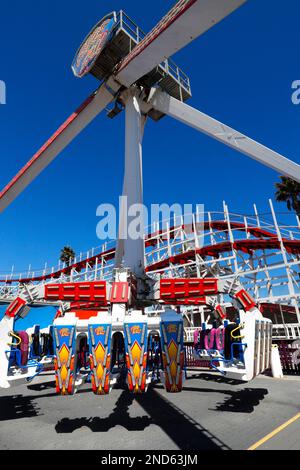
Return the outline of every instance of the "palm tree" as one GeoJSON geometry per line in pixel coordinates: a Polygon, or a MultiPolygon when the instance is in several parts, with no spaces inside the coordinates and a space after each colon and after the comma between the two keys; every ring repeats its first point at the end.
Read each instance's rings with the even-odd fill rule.
{"type": "Polygon", "coordinates": [[[288,210],[294,210],[300,218],[300,184],[292,179],[284,176],[280,176],[282,182],[275,185],[277,189],[275,196],[276,197],[276,201],[281,202],[286,202],[288,210]]]}
{"type": "Polygon", "coordinates": [[[61,250],[60,259],[61,262],[66,264],[66,266],[69,266],[73,260],[74,260],[76,255],[74,250],[71,247],[67,246],[63,246],[65,247],[61,250]]]}

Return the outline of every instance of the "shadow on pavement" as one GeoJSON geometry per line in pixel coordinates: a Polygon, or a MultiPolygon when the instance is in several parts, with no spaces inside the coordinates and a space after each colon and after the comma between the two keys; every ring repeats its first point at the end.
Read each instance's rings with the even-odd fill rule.
{"type": "Polygon", "coordinates": [[[230,395],[230,398],[221,403],[216,404],[215,410],[224,412],[245,413],[252,413],[255,409],[268,393],[268,389],[257,389],[247,388],[242,390],[234,392],[226,391],[226,394],[230,395]]]}
{"type": "Polygon", "coordinates": [[[186,381],[188,382],[190,380],[197,379],[201,379],[207,381],[211,381],[217,383],[222,383],[232,385],[238,385],[245,384],[245,382],[239,380],[228,378],[226,376],[203,373],[199,373],[201,374],[194,374],[193,376],[187,377],[186,381]]]}
{"type": "MultiPolygon", "coordinates": [[[[230,396],[225,401],[216,405],[216,408],[209,408],[209,410],[216,411],[230,412],[241,413],[252,413],[254,410],[269,392],[267,389],[255,388],[247,388],[240,390],[235,391],[205,388],[194,387],[184,386],[183,391],[183,397],[185,391],[190,392],[223,394],[230,396]]],[[[163,385],[158,385],[154,388],[159,389],[163,389],[163,385]]]]}

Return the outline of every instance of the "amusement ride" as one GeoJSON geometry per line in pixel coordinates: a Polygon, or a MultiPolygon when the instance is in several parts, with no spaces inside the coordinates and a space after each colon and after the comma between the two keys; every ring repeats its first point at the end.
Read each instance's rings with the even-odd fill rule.
{"type": "MultiPolygon", "coordinates": [[[[152,227],[143,239],[133,239],[120,236],[127,231],[130,218],[121,217],[117,245],[94,250],[67,265],[40,271],[6,275],[0,281],[0,304],[8,305],[0,325],[0,387],[7,388],[32,380],[50,364],[54,365],[57,394],[72,395],[82,383],[89,382],[94,393],[98,395],[108,394],[114,384],[123,380],[131,392],[144,393],[154,378],[161,380],[168,392],[181,392],[185,376],[186,351],[183,342],[192,340],[194,356],[209,363],[210,368],[229,378],[247,382],[270,367],[272,342],[272,313],[291,314],[297,323],[300,319],[298,301],[300,294],[299,285],[300,223],[297,218],[294,226],[281,227],[271,203],[272,221],[260,216],[256,208],[254,217],[231,214],[225,202],[222,212],[200,214],[201,225],[197,214],[192,215],[190,225],[180,220],[152,227]],[[31,307],[53,306],[58,308],[53,324],[43,331],[38,325],[26,331],[18,331],[18,319],[26,317],[31,307]]],[[[246,0],[180,0],[147,35],[123,11],[109,13],[93,28],[77,51],[72,67],[75,76],[80,78],[92,73],[101,83],[99,88],[76,110],[0,193],[0,211],[5,210],[14,200],[97,115],[112,105],[108,112],[110,119],[125,110],[125,165],[123,192],[129,207],[143,202],[142,143],[147,118],[158,121],[167,115],[210,136],[286,176],[300,182],[300,166],[185,103],[192,96],[189,78],[169,58],[244,4],[246,0]]]]}

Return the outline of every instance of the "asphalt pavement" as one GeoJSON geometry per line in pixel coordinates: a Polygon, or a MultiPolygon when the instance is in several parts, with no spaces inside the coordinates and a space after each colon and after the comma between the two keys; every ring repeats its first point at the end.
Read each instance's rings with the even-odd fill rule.
{"type": "Polygon", "coordinates": [[[281,426],[300,412],[300,377],[291,377],[280,380],[262,376],[249,383],[239,383],[205,372],[189,373],[182,394],[168,394],[159,383],[150,387],[146,394],[134,396],[122,388],[113,389],[109,396],[96,396],[91,392],[90,384],[86,384],[73,396],[62,397],[56,395],[54,387],[54,376],[50,374],[37,378],[31,385],[23,385],[13,389],[0,391],[0,449],[67,449],[128,450],[138,449],[151,450],[246,450],[278,428],[276,434],[264,442],[256,449],[287,449],[300,450],[300,419],[295,418],[293,422],[281,430],[281,426]]]}

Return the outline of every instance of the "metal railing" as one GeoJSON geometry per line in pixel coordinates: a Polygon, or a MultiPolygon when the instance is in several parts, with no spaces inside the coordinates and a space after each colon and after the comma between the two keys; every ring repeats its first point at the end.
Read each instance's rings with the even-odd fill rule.
{"type": "MultiPolygon", "coordinates": [[[[293,324],[273,324],[273,340],[293,340],[300,339],[300,324],[297,323],[293,324]]],[[[189,343],[194,341],[194,332],[200,328],[198,327],[184,327],[184,341],[189,343]]]]}
{"type": "MultiPolygon", "coordinates": [[[[125,12],[121,10],[117,15],[117,23],[115,27],[116,29],[121,28],[127,33],[136,44],[140,42],[146,37],[146,33],[140,28],[136,24],[125,12]]],[[[189,77],[175,64],[176,63],[169,58],[163,61],[159,66],[167,74],[171,76],[191,95],[191,89],[189,77]]]]}
{"type": "MultiPolygon", "coordinates": [[[[290,319],[292,323],[300,322],[300,249],[298,243],[300,239],[299,220],[290,220],[288,224],[278,225],[275,214],[271,218],[269,214],[259,215],[254,206],[254,215],[242,215],[229,213],[228,207],[224,204],[224,212],[210,212],[196,214],[191,224],[186,222],[182,216],[170,220],[153,223],[145,232],[145,265],[148,270],[148,275],[154,279],[184,277],[221,277],[225,279],[238,278],[248,292],[259,303],[279,304],[291,307],[291,312],[295,314],[295,319],[290,319]],[[267,244],[255,249],[247,249],[247,242],[259,243],[265,240],[267,244]],[[297,244],[294,252],[291,244],[297,244]],[[284,246],[285,238],[290,245],[284,246]],[[200,224],[194,223],[194,220],[201,220],[200,224]],[[268,248],[269,242],[274,244],[268,248]]],[[[9,273],[0,274],[0,302],[11,298],[24,286],[20,285],[20,280],[26,283],[70,282],[96,280],[100,279],[110,281],[113,275],[115,242],[111,242],[83,253],[72,261],[72,270],[61,263],[53,268],[48,263],[42,270],[34,270],[31,266],[23,273],[14,269],[9,273]]],[[[281,310],[277,312],[278,319],[273,318],[275,323],[289,324],[283,316],[281,310]]],[[[293,331],[289,337],[299,337],[298,331],[293,331]]],[[[288,336],[284,331],[279,338],[288,336]]]]}

